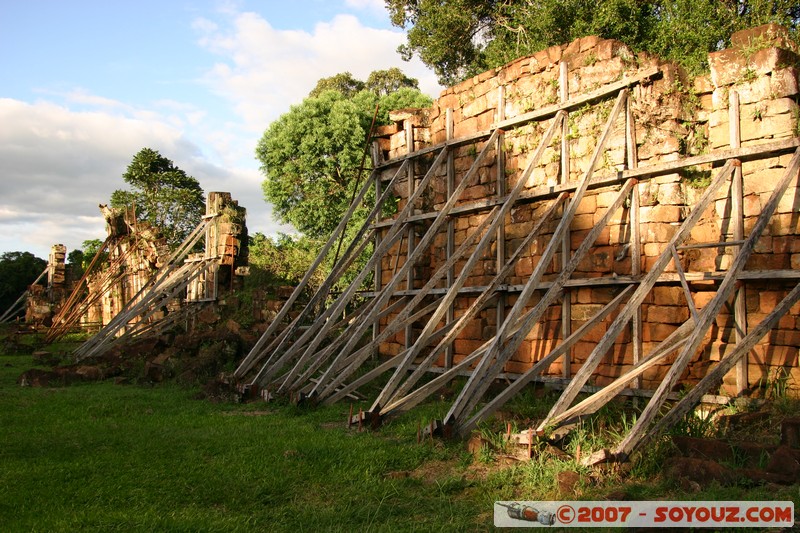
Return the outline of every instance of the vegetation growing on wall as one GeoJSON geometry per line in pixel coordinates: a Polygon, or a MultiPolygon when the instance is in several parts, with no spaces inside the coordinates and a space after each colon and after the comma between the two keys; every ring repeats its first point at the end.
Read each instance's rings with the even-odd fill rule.
{"type": "Polygon", "coordinates": [[[600,0],[591,3],[580,0],[522,0],[484,2],[477,0],[385,0],[394,25],[407,29],[407,41],[399,50],[407,59],[416,55],[436,72],[443,84],[450,85],[483,71],[506,63],[518,57],[589,35],[618,39],[638,51],[647,51],[669,60],[675,60],[694,73],[707,68],[707,53],[727,47],[732,32],[749,27],[774,22],[788,26],[797,40],[800,18],[800,5],[792,0],[600,0]]]}

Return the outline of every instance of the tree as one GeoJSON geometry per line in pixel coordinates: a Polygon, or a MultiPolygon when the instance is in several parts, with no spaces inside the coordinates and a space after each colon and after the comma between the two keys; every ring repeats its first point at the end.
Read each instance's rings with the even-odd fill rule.
{"type": "Polygon", "coordinates": [[[47,261],[37,257],[29,252],[7,252],[0,255],[0,315],[6,312],[27,289],[43,271],[47,265],[47,261]]]}
{"type": "Polygon", "coordinates": [[[419,90],[418,79],[407,77],[397,66],[386,70],[373,71],[369,76],[365,84],[366,89],[380,96],[386,96],[396,92],[403,88],[407,88],[419,90]]]}
{"type": "MultiPolygon", "coordinates": [[[[274,237],[269,237],[259,232],[250,236],[249,247],[249,259],[251,270],[266,274],[266,279],[257,281],[270,284],[281,284],[296,285],[304,276],[317,256],[319,243],[305,236],[292,236],[282,233],[274,237]]],[[[324,280],[322,273],[317,271],[308,282],[311,290],[318,288],[324,280]]],[[[256,273],[252,271],[251,276],[256,273]]]]}
{"type": "Polygon", "coordinates": [[[112,193],[111,202],[112,207],[136,206],[137,219],[147,221],[160,230],[172,248],[176,247],[198,224],[205,213],[205,204],[203,191],[196,179],[175,166],[173,162],[151,148],[143,148],[134,157],[123,176],[124,181],[129,184],[132,190],[117,190],[112,193]]]}
{"type": "MultiPolygon", "coordinates": [[[[82,242],[81,255],[82,260],[81,267],[83,270],[87,269],[98,253],[103,245],[103,241],[99,239],[90,239],[82,242]]],[[[101,256],[100,261],[104,261],[107,254],[105,253],[101,256]]]]}
{"type": "Polygon", "coordinates": [[[566,43],[583,36],[594,35],[621,40],[636,50],[645,50],[682,63],[692,72],[706,68],[706,54],[727,45],[731,34],[740,29],[771,22],[789,26],[796,38],[800,19],[800,4],[795,0],[597,0],[593,2],[582,0],[386,0],[392,23],[407,30],[407,42],[399,48],[405,59],[416,55],[436,72],[443,84],[450,85],[480,72],[553,45],[566,43]]]}
{"type": "Polygon", "coordinates": [[[365,88],[365,83],[354,78],[350,72],[343,72],[330,77],[322,78],[318,81],[316,85],[308,95],[310,97],[319,97],[323,92],[331,90],[337,91],[344,95],[349,97],[354,95],[365,88]]]}
{"type": "Polygon", "coordinates": [[[262,185],[265,199],[273,205],[276,216],[311,238],[326,237],[335,228],[349,204],[354,186],[353,182],[359,176],[365,142],[377,103],[382,111],[378,119],[378,123],[388,123],[388,110],[397,108],[430,106],[430,98],[416,90],[407,88],[382,96],[366,89],[350,95],[337,90],[327,90],[316,96],[310,96],[273,122],[264,133],[256,148],[256,155],[266,178],[262,185]]]}

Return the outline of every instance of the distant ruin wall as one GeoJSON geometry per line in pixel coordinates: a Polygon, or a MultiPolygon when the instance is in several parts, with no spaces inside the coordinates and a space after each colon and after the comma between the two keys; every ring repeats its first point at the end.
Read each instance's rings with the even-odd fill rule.
{"type": "MultiPolygon", "coordinates": [[[[476,135],[514,117],[570,101],[657,67],[661,74],[631,86],[630,123],[636,126],[626,135],[625,113],[617,120],[594,175],[610,177],[627,169],[658,165],[728,149],[800,138],[798,103],[798,51],[783,27],[769,25],[733,34],[732,48],[709,55],[710,75],[689,80],[679,67],[646,54],[635,54],[623,43],[591,36],[548,49],[481,74],[445,90],[429,109],[394,112],[395,124],[380,129],[375,159],[379,165],[425,148],[476,135]],[[732,138],[731,117],[738,108],[739,141],[732,138]],[[567,64],[567,88],[560,81],[560,63],[567,64]]],[[[617,211],[571,279],[567,292],[568,304],[553,305],[528,336],[504,370],[522,373],[621,291],[628,281],[646,275],[721,163],[709,162],[638,181],[638,224],[632,228],[630,203],[617,211]],[[638,233],[640,257],[630,256],[638,233]]],[[[476,266],[454,305],[454,316],[458,318],[497,271],[498,263],[514,253],[553,197],[546,191],[578,179],[588,170],[597,139],[614,104],[614,96],[589,100],[585,105],[569,110],[568,127],[557,133],[530,176],[522,199],[505,220],[500,239],[476,266]],[[568,165],[559,154],[563,137],[568,147],[568,165]]],[[[480,166],[476,180],[461,195],[452,224],[452,242],[443,230],[417,266],[406,289],[417,290],[446,259],[448,246],[456,248],[519,179],[553,116],[504,130],[500,148],[480,166]]],[[[747,326],[755,326],[794,285],[800,275],[800,204],[795,179],[745,268],[749,274],[743,276],[747,326]]],[[[641,306],[640,347],[636,348],[631,330],[621,336],[594,373],[592,384],[603,386],[632,366],[636,349],[646,354],[689,318],[691,311],[673,263],[641,306]]],[[[500,296],[505,302],[485,308],[459,335],[450,354],[439,357],[439,366],[455,364],[496,334],[499,321],[515,302],[520,287],[531,275],[555,227],[553,223],[519,258],[500,296]]],[[[749,355],[748,386],[781,380],[799,388],[800,305],[796,305],[749,355]]],[[[788,148],[773,155],[743,159],[742,219],[746,236],[792,156],[788,148]]],[[[730,266],[736,246],[681,249],[680,264],[689,279],[693,303],[699,311],[714,295],[721,275],[730,266]]],[[[417,227],[420,235],[448,197],[448,175],[457,184],[484,146],[485,138],[459,145],[451,162],[438,169],[422,200],[417,227]]],[[[691,384],[735,344],[733,303],[723,310],[682,380],[691,384]]],[[[686,243],[716,243],[737,238],[730,189],[724,185],[686,243]]],[[[585,196],[570,227],[569,249],[574,252],[619,190],[619,184],[591,189],[585,196]]],[[[606,331],[611,315],[572,348],[569,369],[558,359],[544,374],[561,377],[573,375],[606,331]]],[[[408,254],[410,236],[394,246],[381,265],[378,283],[387,282],[408,254]]],[[[393,190],[399,209],[428,170],[431,160],[416,159],[413,184],[402,180],[393,190]]],[[[381,345],[383,355],[396,355],[409,343],[407,332],[400,332],[381,345]]],[[[640,386],[653,389],[669,367],[669,360],[646,371],[640,386]]],[[[543,281],[553,281],[562,266],[562,259],[558,252],[543,281]]],[[[723,390],[736,393],[735,376],[727,376],[723,390]]],[[[387,182],[398,168],[386,165],[380,181],[387,182]]],[[[395,318],[391,314],[381,320],[383,328],[395,318]]]]}

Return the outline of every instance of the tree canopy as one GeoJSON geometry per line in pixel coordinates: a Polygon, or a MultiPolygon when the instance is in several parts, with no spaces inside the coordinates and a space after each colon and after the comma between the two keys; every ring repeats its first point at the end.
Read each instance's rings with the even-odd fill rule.
{"type": "Polygon", "coordinates": [[[407,29],[407,42],[399,48],[406,60],[416,55],[438,75],[441,83],[451,85],[480,72],[553,45],[567,43],[582,36],[593,35],[621,40],[637,51],[643,50],[683,63],[691,72],[705,69],[707,53],[727,46],[731,34],[737,30],[774,21],[789,26],[796,38],[800,17],[800,4],[795,0],[596,0],[592,2],[580,0],[385,0],[393,25],[407,29]]]}
{"type": "Polygon", "coordinates": [[[357,79],[349,72],[339,73],[319,80],[308,96],[317,97],[327,90],[336,90],[345,96],[350,97],[365,89],[383,97],[404,88],[419,89],[417,79],[408,77],[399,68],[393,67],[386,70],[379,70],[371,72],[365,82],[357,79]]]}
{"type": "Polygon", "coordinates": [[[130,186],[132,190],[115,190],[111,197],[111,206],[116,207],[136,205],[137,220],[144,220],[161,230],[171,247],[177,246],[198,224],[205,213],[205,204],[203,191],[196,179],[188,175],[171,161],[155,150],[143,148],[134,157],[123,176],[124,181],[130,186]]]}
{"type": "Polygon", "coordinates": [[[305,99],[270,125],[257,145],[256,156],[266,177],[262,185],[265,199],[273,205],[275,214],[284,222],[290,223],[299,231],[312,238],[326,236],[335,228],[349,204],[353,188],[353,182],[359,175],[366,139],[377,104],[381,111],[377,119],[378,124],[388,124],[388,111],[397,108],[430,106],[431,99],[417,90],[406,86],[390,93],[387,85],[376,81],[383,78],[377,76],[373,79],[376,89],[364,88],[352,94],[346,85],[343,90],[330,89],[305,99]]]}
{"type": "Polygon", "coordinates": [[[0,315],[7,311],[27,289],[30,284],[40,275],[47,265],[47,261],[37,257],[29,252],[7,252],[0,255],[0,315]]]}

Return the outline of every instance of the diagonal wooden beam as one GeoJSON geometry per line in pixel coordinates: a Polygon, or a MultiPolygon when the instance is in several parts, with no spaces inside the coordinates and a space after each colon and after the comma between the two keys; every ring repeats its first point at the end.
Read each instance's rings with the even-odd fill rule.
{"type": "MultiPolygon", "coordinates": [[[[448,311],[466,282],[474,267],[481,258],[483,251],[497,238],[497,230],[513,207],[534,169],[538,164],[545,150],[549,145],[557,129],[565,121],[565,114],[561,111],[553,121],[550,127],[542,138],[536,151],[532,157],[524,172],[502,206],[493,217],[492,221],[481,240],[455,280],[450,286],[440,306],[435,312],[427,324],[374,403],[370,411],[374,414],[379,410],[379,406],[393,396],[412,363],[429,341],[438,324],[448,311]]],[[[433,357],[428,357],[426,361],[432,361],[433,357]]]]}
{"type": "Polygon", "coordinates": [[[647,405],[628,434],[617,447],[616,456],[626,458],[636,448],[644,437],[646,430],[652,422],[666,399],[666,397],[699,347],[707,330],[735,288],[740,273],[753,251],[756,243],[767,226],[790,182],[797,177],[800,166],[800,149],[798,149],[789,164],[787,171],[774,189],[745,242],[734,259],[725,277],[721,283],[714,297],[703,309],[701,320],[697,323],[688,343],[681,351],[647,405]]]}
{"type": "MultiPolygon", "coordinates": [[[[405,308],[385,329],[378,337],[348,358],[346,362],[340,364],[339,369],[346,366],[350,369],[340,373],[331,381],[337,385],[341,383],[349,377],[350,373],[355,370],[354,361],[363,361],[387,338],[416,320],[408,320],[408,315],[430,292],[441,279],[447,276],[453,266],[462,258],[470,252],[470,248],[478,237],[483,234],[490,222],[496,219],[497,207],[464,239],[459,247],[447,260],[429,279],[423,287],[408,303],[405,308]]],[[[333,386],[328,385],[318,392],[319,398],[323,398],[334,390],[333,386]]],[[[435,311],[443,299],[439,297],[432,308],[426,315],[435,311]]],[[[409,348],[397,356],[404,360],[409,348]]],[[[428,325],[435,319],[431,318],[428,322],[428,325]]]]}
{"type": "MultiPolygon", "coordinates": [[[[500,130],[496,130],[487,141],[470,168],[430,225],[413,251],[409,252],[403,265],[393,278],[376,298],[378,308],[382,307],[392,296],[392,291],[406,276],[426,250],[432,243],[440,229],[447,220],[452,209],[456,204],[462,193],[472,182],[478,174],[480,164],[494,147],[494,142],[499,134],[500,130]]],[[[363,331],[372,324],[364,321],[356,330],[345,347],[336,358],[338,359],[347,356],[353,349],[363,331]]],[[[334,361],[311,393],[319,393],[332,377],[333,370],[338,362],[334,361]]]]}
{"type": "Polygon", "coordinates": [[[631,448],[631,452],[665,431],[680,420],[701,401],[702,397],[706,392],[720,383],[726,374],[734,368],[766,334],[776,326],[781,318],[800,300],[800,284],[798,284],[762,321],[738,342],[732,352],[724,356],[720,362],[708,373],[655,424],[652,429],[645,435],[631,448]]]}
{"type": "Polygon", "coordinates": [[[513,269],[519,257],[527,250],[529,245],[538,237],[549,222],[559,206],[566,200],[566,195],[561,193],[551,204],[539,219],[536,224],[501,270],[497,272],[492,280],[464,313],[452,323],[447,324],[452,327],[442,340],[435,346],[422,362],[418,364],[410,376],[396,390],[389,402],[394,404],[394,399],[406,394],[422,377],[432,365],[439,353],[449,347],[471,319],[485,308],[498,294],[498,289],[513,269]]]}
{"type": "MultiPolygon", "coordinates": [[[[241,378],[264,356],[262,351],[268,340],[276,331],[296,300],[305,289],[314,273],[328,254],[330,250],[341,234],[343,234],[350,219],[357,208],[362,202],[370,187],[370,180],[368,179],[329,238],[300,282],[295,288],[292,294],[254,346],[242,361],[234,372],[234,377],[241,378]]],[[[396,172],[383,195],[376,201],[376,205],[367,217],[364,224],[359,233],[372,221],[382,207],[385,200],[391,192],[391,186],[399,177],[408,163],[404,162],[396,172]]],[[[335,282],[329,276],[324,285],[331,285],[335,282]]],[[[318,290],[315,295],[327,295],[327,291],[318,290]]],[[[307,312],[309,305],[302,311],[307,312]]],[[[354,242],[359,238],[355,237],[354,242]]]]}
{"type": "MultiPolygon", "coordinates": [[[[604,214],[585,237],[581,244],[546,292],[536,304],[531,314],[525,319],[517,332],[510,336],[509,340],[503,344],[495,343],[494,347],[498,352],[487,371],[482,377],[482,383],[478,391],[466,404],[462,412],[466,414],[472,411],[491,383],[502,371],[505,364],[516,352],[536,322],[538,322],[547,310],[563,293],[563,289],[567,281],[594,244],[596,240],[614,214],[629,196],[632,188],[636,185],[636,180],[631,179],[626,182],[604,214]]],[[[458,423],[458,431],[462,434],[468,430],[458,423]]]]}
{"type": "Polygon", "coordinates": [[[622,303],[633,291],[633,286],[628,286],[618,295],[568,337],[557,347],[544,357],[538,361],[527,371],[485,405],[471,418],[460,427],[461,432],[471,431],[478,423],[491,415],[545,370],[557,359],[567,353],[569,349],[573,346],[587,333],[602,321],[622,303]]]}
{"type": "Polygon", "coordinates": [[[602,358],[614,343],[621,332],[625,328],[672,258],[669,247],[678,245],[687,237],[694,226],[700,219],[703,213],[710,204],[720,186],[725,182],[732,172],[733,165],[729,161],[720,170],[697,203],[692,211],[673,236],[665,249],[645,276],[627,304],[614,321],[553,406],[545,419],[537,429],[542,430],[549,425],[552,419],[567,409],[585,384],[602,358]]]}
{"type": "Polygon", "coordinates": [[[506,319],[499,329],[492,346],[482,359],[455,401],[445,419],[445,425],[453,425],[477,403],[489,386],[494,377],[488,374],[495,360],[503,356],[502,347],[508,336],[508,330],[521,314],[533,293],[537,288],[558,247],[561,247],[561,238],[570,225],[586,190],[618,116],[628,98],[628,90],[623,88],[619,95],[597,144],[588,168],[581,180],[553,235],[535,269],[506,319]]]}
{"type": "MultiPolygon", "coordinates": [[[[397,216],[394,223],[384,238],[374,251],[370,259],[349,285],[325,311],[321,317],[314,321],[307,332],[309,336],[309,344],[302,346],[304,350],[302,357],[308,359],[312,357],[320,343],[325,339],[332,327],[333,322],[329,318],[341,314],[350,302],[365,279],[382,259],[400,236],[401,232],[408,218],[413,212],[416,201],[425,189],[446,156],[446,150],[443,150],[437,157],[426,174],[415,193],[408,200],[405,206],[397,216]]],[[[266,371],[262,366],[262,370],[252,383],[263,384],[266,380],[266,373],[275,373],[271,369],[266,371]]],[[[387,195],[390,189],[386,190],[387,195]]],[[[374,300],[371,305],[375,305],[374,300]]]]}
{"type": "Polygon", "coordinates": [[[601,389],[569,409],[551,419],[549,427],[558,427],[580,416],[584,416],[593,413],[621,392],[633,380],[639,377],[647,370],[660,362],[671,353],[685,345],[694,326],[693,320],[688,320],[673,332],[643,359],[636,363],[633,368],[601,389]]]}

